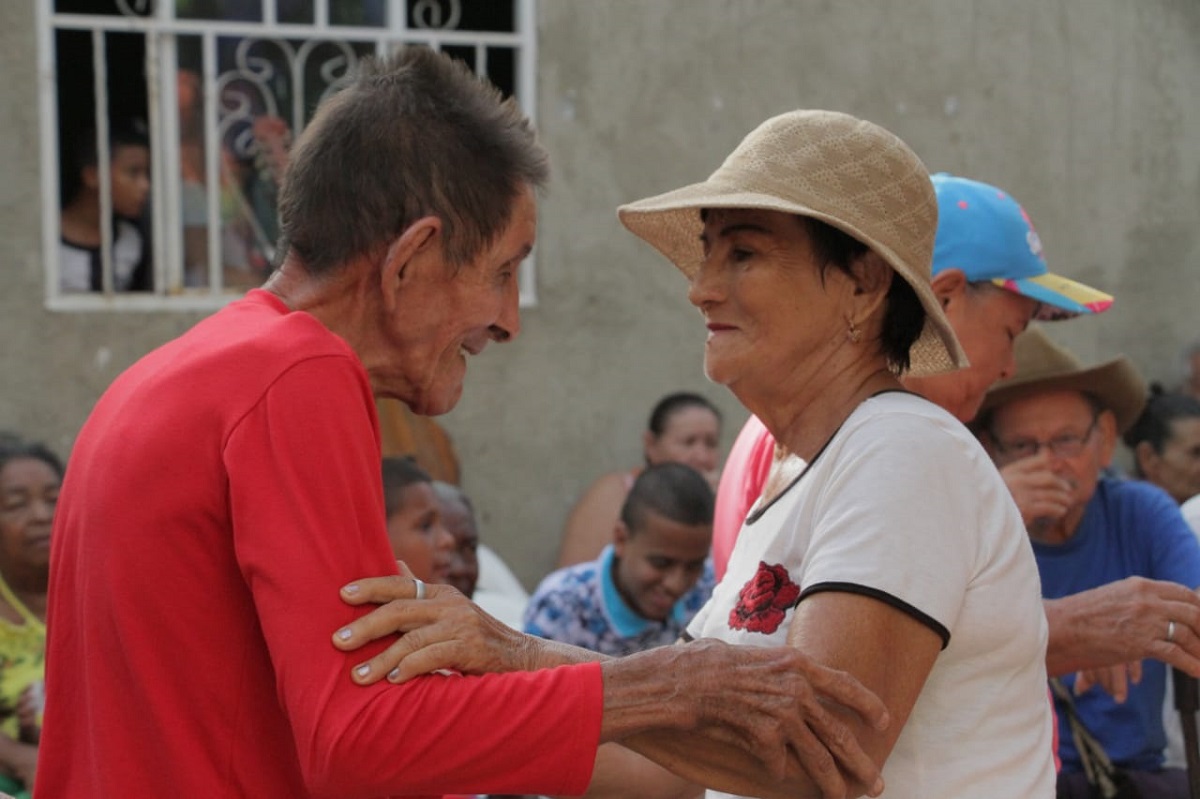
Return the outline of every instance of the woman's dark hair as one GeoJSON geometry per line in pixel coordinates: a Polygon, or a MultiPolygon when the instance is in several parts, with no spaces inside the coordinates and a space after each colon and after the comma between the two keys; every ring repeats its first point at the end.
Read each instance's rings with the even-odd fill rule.
{"type": "Polygon", "coordinates": [[[646,514],[652,512],[674,522],[685,525],[712,524],[715,504],[715,495],[707,480],[696,470],[684,464],[670,462],[647,467],[636,479],[622,506],[620,516],[631,537],[643,527],[646,514]]]}
{"type": "MultiPolygon", "coordinates": [[[[1165,445],[1173,435],[1172,425],[1177,419],[1200,418],[1200,400],[1185,394],[1165,392],[1161,384],[1156,383],[1151,386],[1151,393],[1141,414],[1132,426],[1124,433],[1123,442],[1133,451],[1140,443],[1147,442],[1157,454],[1161,454],[1165,445]]],[[[1134,469],[1138,478],[1145,478],[1139,459],[1134,457],[1134,469]]]]}
{"type": "Polygon", "coordinates": [[[432,477],[409,456],[390,456],[382,459],[382,478],[386,516],[390,517],[402,508],[401,496],[404,489],[418,483],[433,483],[432,477]]]}
{"type": "Polygon", "coordinates": [[[648,429],[656,438],[661,436],[666,430],[670,418],[678,412],[690,407],[697,407],[709,410],[715,415],[719,424],[722,419],[722,414],[714,404],[701,395],[690,392],[675,392],[660,399],[656,404],[653,409],[648,422],[648,429]]]}
{"type": "MultiPolygon", "coordinates": [[[[906,279],[894,273],[886,298],[886,307],[880,341],[883,353],[893,371],[900,375],[909,368],[911,347],[919,337],[924,327],[926,312],[915,291],[906,279]]],[[[807,231],[814,254],[821,265],[822,277],[831,265],[848,275],[852,275],[851,264],[871,250],[867,245],[848,234],[820,220],[808,217],[798,216],[807,231]]]]}
{"type": "Polygon", "coordinates": [[[548,159],[529,122],[512,98],[502,101],[499,91],[455,60],[424,47],[411,46],[390,57],[364,60],[353,82],[323,104],[294,147],[278,201],[281,230],[280,263],[290,248],[311,275],[328,273],[356,257],[380,253],[411,224],[423,216],[437,216],[443,223],[442,241],[448,261],[457,267],[469,262],[504,230],[511,218],[513,203],[524,186],[541,187],[548,177],[548,159]]]}
{"type": "Polygon", "coordinates": [[[56,473],[60,480],[64,477],[65,469],[62,460],[46,446],[40,442],[27,441],[11,433],[0,433],[0,471],[13,460],[31,459],[38,460],[46,464],[56,473]]]}

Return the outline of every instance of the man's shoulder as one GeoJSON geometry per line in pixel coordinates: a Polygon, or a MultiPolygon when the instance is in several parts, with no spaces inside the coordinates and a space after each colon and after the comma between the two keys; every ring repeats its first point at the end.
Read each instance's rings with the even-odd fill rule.
{"type": "Polygon", "coordinates": [[[327,357],[356,359],[347,343],[306,312],[291,312],[277,299],[261,290],[255,290],[199,323],[180,336],[147,355],[136,366],[144,370],[219,375],[232,372],[244,383],[265,383],[300,362],[327,357]]]}
{"type": "Polygon", "coordinates": [[[1102,478],[1098,483],[1096,491],[1092,501],[1102,502],[1124,514],[1139,516],[1156,514],[1177,509],[1177,505],[1167,492],[1158,486],[1142,480],[1115,478],[1102,478]]]}

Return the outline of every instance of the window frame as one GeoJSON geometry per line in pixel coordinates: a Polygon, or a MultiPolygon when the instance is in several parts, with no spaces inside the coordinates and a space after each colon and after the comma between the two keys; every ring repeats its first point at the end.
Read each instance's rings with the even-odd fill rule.
{"type": "MultiPolygon", "coordinates": [[[[209,286],[170,294],[169,276],[183,281],[179,114],[163,112],[177,107],[176,77],[178,70],[176,46],[178,36],[197,36],[205,53],[203,83],[207,187],[218,186],[218,108],[215,50],[218,36],[266,40],[372,43],[376,54],[407,44],[424,44],[438,50],[448,47],[475,47],[477,63],[485,63],[488,45],[512,49],[514,62],[514,95],[526,115],[536,125],[536,0],[513,0],[514,31],[494,32],[439,28],[407,27],[407,0],[387,0],[387,19],[401,23],[374,27],[329,24],[329,0],[313,0],[313,23],[278,23],[277,0],[263,0],[263,22],[176,18],[174,0],[157,0],[151,16],[60,13],[54,10],[55,0],[36,0],[41,184],[42,255],[45,306],[51,311],[76,312],[104,311],[211,312],[242,296],[241,289],[227,289],[212,278],[221,270],[219,192],[206,191],[209,255],[209,286]],[[108,152],[107,93],[104,43],[107,32],[144,34],[146,51],[147,120],[151,142],[150,253],[154,290],[147,292],[115,292],[111,285],[112,229],[103,224],[101,250],[105,262],[103,291],[64,293],[60,287],[60,175],[56,35],[59,30],[92,31],[96,135],[99,153],[108,152]]],[[[518,276],[521,308],[537,306],[535,258],[532,254],[521,266],[518,276]]],[[[111,219],[110,168],[107,158],[98,158],[102,219],[111,219]]],[[[420,0],[425,3],[456,5],[462,0],[420,0]]]]}

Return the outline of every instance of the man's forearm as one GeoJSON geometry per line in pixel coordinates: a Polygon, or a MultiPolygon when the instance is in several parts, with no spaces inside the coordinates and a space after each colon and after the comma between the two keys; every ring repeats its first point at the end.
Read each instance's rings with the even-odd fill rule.
{"type": "Polygon", "coordinates": [[[603,663],[604,711],[600,734],[601,741],[616,741],[690,781],[734,793],[765,797],[841,796],[849,788],[855,796],[864,792],[862,785],[846,785],[856,778],[878,791],[878,765],[864,751],[855,732],[864,722],[879,731],[888,723],[885,705],[848,674],[827,669],[789,647],[737,647],[706,639],[687,644],[660,648],[603,663]]]}
{"type": "Polygon", "coordinates": [[[1058,599],[1043,601],[1049,629],[1046,663],[1048,673],[1053,676],[1080,670],[1106,667],[1149,658],[1161,660],[1190,674],[1200,674],[1200,601],[1192,590],[1172,582],[1130,577],[1058,599]]]}
{"type": "Polygon", "coordinates": [[[1104,658],[1096,656],[1095,642],[1088,639],[1095,637],[1095,632],[1087,622],[1086,599],[1081,603],[1077,596],[1054,600],[1046,599],[1043,603],[1049,630],[1046,658],[1047,674],[1052,677],[1059,676],[1085,669],[1109,664],[1104,658]]]}

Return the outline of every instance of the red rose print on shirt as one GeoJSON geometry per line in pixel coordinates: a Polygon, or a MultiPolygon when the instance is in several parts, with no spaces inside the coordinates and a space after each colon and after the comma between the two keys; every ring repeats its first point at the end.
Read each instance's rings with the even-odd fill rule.
{"type": "Polygon", "coordinates": [[[731,628],[770,634],[775,632],[784,619],[787,611],[796,603],[800,594],[800,587],[792,581],[785,567],[780,564],[770,565],[760,561],[757,572],[741,589],[737,603],[730,613],[728,623],[731,628]]]}

